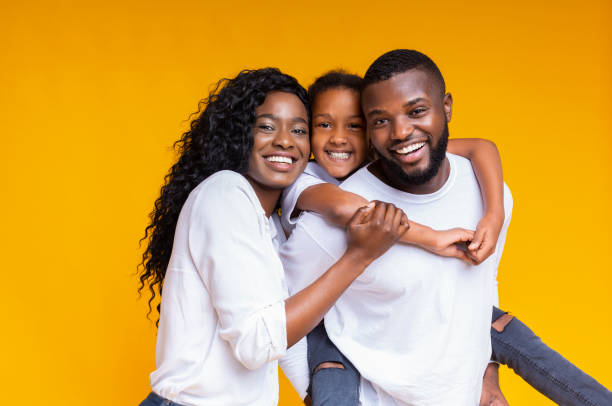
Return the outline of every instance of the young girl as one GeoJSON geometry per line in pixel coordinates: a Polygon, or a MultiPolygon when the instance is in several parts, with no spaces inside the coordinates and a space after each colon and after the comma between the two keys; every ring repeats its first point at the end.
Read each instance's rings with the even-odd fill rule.
{"type": "MultiPolygon", "coordinates": [[[[311,147],[316,162],[309,162],[305,171],[294,184],[285,190],[282,201],[282,223],[287,231],[292,229],[300,211],[315,211],[334,224],[344,225],[356,208],[366,203],[364,198],[338,188],[339,182],[363,165],[367,154],[365,127],[360,105],[361,78],[338,71],[329,73],[317,79],[309,89],[312,112],[312,126],[311,147]]],[[[548,347],[521,322],[494,307],[492,337],[493,359],[509,366],[535,388],[556,402],[571,405],[604,404],[610,401],[610,392],[548,347]]],[[[415,244],[436,254],[455,257],[478,264],[494,252],[504,217],[501,162],[496,147],[490,141],[474,139],[449,140],[448,151],[470,159],[482,190],[486,212],[474,233],[461,229],[438,231],[410,221],[410,228],[400,240],[405,243],[415,244]],[[469,242],[469,246],[461,248],[457,243],[469,242]]],[[[358,405],[359,374],[348,360],[335,347],[328,337],[322,323],[308,335],[308,361],[311,378],[311,393],[313,405],[358,405]]],[[[507,404],[498,386],[496,366],[492,364],[487,370],[481,404],[507,404]]]]}
{"type": "Polygon", "coordinates": [[[381,203],[360,208],[348,223],[349,243],[345,255],[314,283],[289,298],[277,249],[284,236],[278,229],[278,218],[273,214],[283,188],[293,183],[306,164],[309,154],[309,114],[305,90],[292,78],[273,68],[242,72],[232,80],[222,80],[205,102],[206,107],[179,142],[180,156],[167,176],[146,231],[149,243],[143,257],[141,289],[147,284],[154,300],[157,291],[162,295],[156,356],[156,369],[150,376],[152,391],[140,405],[272,405],[278,402],[277,360],[293,345],[316,325],[338,297],[369,263],[386,251],[408,228],[404,213],[392,205],[381,203]]]}

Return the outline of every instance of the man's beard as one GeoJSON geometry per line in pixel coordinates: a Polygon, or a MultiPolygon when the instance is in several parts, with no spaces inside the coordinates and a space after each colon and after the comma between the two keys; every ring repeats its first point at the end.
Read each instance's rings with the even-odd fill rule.
{"type": "Polygon", "coordinates": [[[394,161],[383,156],[382,154],[378,153],[379,158],[382,162],[383,166],[387,168],[398,180],[408,185],[422,185],[426,183],[436,176],[445,157],[449,135],[448,124],[445,123],[443,132],[437,144],[432,147],[428,166],[424,170],[408,173],[404,172],[401,166],[394,161]]]}

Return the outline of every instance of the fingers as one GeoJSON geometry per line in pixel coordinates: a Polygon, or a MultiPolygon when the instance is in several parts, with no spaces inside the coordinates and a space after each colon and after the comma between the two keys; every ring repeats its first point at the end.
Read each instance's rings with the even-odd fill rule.
{"type": "Polygon", "coordinates": [[[374,201],[375,205],[374,211],[372,215],[372,221],[373,221],[377,224],[382,225],[385,221],[385,219],[387,211],[387,204],[383,202],[378,201],[374,201]]]}
{"type": "Polygon", "coordinates": [[[460,229],[457,229],[459,233],[457,237],[457,242],[466,242],[473,241],[474,239],[474,234],[475,234],[473,230],[471,230],[459,228],[460,229]]]}
{"type": "Polygon", "coordinates": [[[396,208],[393,223],[393,229],[397,231],[400,239],[406,232],[410,227],[408,219],[406,215],[402,209],[396,208]]]}
{"type": "Polygon", "coordinates": [[[473,241],[471,243],[468,247],[469,250],[473,251],[477,251],[481,246],[483,242],[486,233],[486,229],[481,228],[477,228],[476,232],[475,232],[473,241]]]}
{"type": "Polygon", "coordinates": [[[368,219],[369,215],[371,214],[372,210],[375,206],[375,202],[371,202],[366,205],[360,208],[356,211],[351,219],[348,224],[348,227],[352,227],[361,224],[365,223],[368,219]]]}

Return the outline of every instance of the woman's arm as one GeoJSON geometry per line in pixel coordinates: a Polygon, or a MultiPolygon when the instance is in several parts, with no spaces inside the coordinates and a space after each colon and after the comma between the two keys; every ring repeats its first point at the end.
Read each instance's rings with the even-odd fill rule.
{"type": "Polygon", "coordinates": [[[407,230],[406,217],[402,210],[389,203],[376,202],[360,208],[354,214],[347,227],[348,239],[348,246],[345,254],[319,278],[313,283],[285,301],[287,332],[287,346],[290,347],[315,327],[340,296],[348,287],[365,269],[371,262],[388,250],[402,235],[407,230]]]}
{"type": "Polygon", "coordinates": [[[487,140],[473,138],[475,139],[449,139],[448,152],[470,159],[483,196],[485,214],[478,224],[472,243],[468,247],[470,255],[475,263],[480,263],[494,252],[504,220],[503,187],[503,178],[501,160],[497,147],[493,142],[487,140]]]}

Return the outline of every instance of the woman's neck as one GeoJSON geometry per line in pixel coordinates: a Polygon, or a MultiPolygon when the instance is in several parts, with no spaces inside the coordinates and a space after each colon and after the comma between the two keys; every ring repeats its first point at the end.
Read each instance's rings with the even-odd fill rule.
{"type": "Polygon", "coordinates": [[[247,175],[244,176],[253,188],[267,217],[270,217],[277,206],[277,203],[281,195],[282,189],[275,189],[266,187],[260,184],[247,175]]]}

